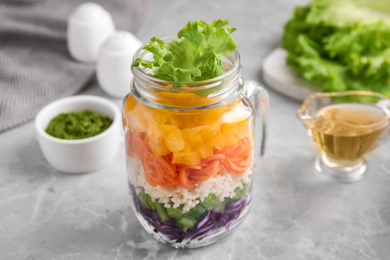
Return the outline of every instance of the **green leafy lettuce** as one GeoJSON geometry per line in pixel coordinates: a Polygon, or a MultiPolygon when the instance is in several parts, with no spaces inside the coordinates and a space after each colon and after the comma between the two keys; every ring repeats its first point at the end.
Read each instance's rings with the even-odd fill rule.
{"type": "MultiPolygon", "coordinates": [[[[148,68],[152,70],[151,75],[157,78],[169,81],[178,82],[193,82],[211,79],[219,76],[223,74],[222,67],[222,58],[230,56],[235,50],[237,46],[230,34],[236,30],[234,27],[224,27],[230,23],[226,20],[216,20],[210,24],[203,21],[189,22],[177,33],[177,39],[167,43],[158,38],[153,37],[143,49],[152,53],[154,60],[151,61],[140,58],[136,59],[132,66],[140,67],[141,69],[148,68]]],[[[182,84],[175,84],[174,87],[182,87],[182,84]]]]}
{"type": "Polygon", "coordinates": [[[299,6],[295,8],[292,18],[286,23],[282,40],[282,45],[288,52],[287,63],[298,71],[303,77],[321,87],[321,91],[325,92],[351,90],[368,90],[378,92],[390,96],[390,1],[376,0],[312,0],[309,6],[299,6]]]}

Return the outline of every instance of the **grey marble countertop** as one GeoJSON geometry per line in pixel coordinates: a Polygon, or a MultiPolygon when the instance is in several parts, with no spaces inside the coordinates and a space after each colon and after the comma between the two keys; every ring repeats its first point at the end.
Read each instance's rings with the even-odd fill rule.
{"type": "MultiPolygon", "coordinates": [[[[112,163],[98,171],[80,175],[68,175],[57,171],[50,167],[40,151],[32,122],[23,125],[0,134],[0,259],[38,260],[43,259],[263,259],[390,259],[390,142],[382,146],[368,156],[369,167],[367,179],[353,184],[340,184],[315,174],[313,165],[314,149],[302,125],[295,117],[300,103],[269,90],[271,101],[270,124],[266,154],[255,175],[253,204],[249,216],[233,233],[215,244],[204,248],[187,250],[172,248],[156,241],[141,228],[130,208],[125,169],[124,144],[112,163]]],[[[148,11],[144,24],[136,34],[143,42],[152,37],[175,33],[187,22],[202,19],[208,22],[218,18],[230,19],[231,25],[238,28],[234,35],[241,55],[245,79],[261,80],[262,62],[266,55],[279,45],[282,30],[295,5],[309,2],[301,0],[190,1],[186,0],[162,1],[146,1],[148,11]]],[[[106,97],[121,105],[121,100],[109,98],[94,81],[81,93],[106,97]]]]}

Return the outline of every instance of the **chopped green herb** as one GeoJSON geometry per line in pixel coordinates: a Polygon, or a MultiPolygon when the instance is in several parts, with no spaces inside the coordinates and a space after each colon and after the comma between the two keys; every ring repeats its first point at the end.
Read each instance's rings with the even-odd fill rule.
{"type": "Polygon", "coordinates": [[[99,134],[106,130],[111,124],[112,120],[108,117],[89,110],[82,111],[76,111],[72,112],[62,113],[53,118],[50,122],[45,131],[50,135],[62,139],[82,139],[94,136],[99,134]]]}

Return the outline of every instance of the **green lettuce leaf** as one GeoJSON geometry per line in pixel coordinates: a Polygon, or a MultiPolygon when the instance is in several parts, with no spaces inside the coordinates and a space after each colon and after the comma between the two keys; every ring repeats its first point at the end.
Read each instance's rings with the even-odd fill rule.
{"type": "Polygon", "coordinates": [[[390,1],[374,0],[312,0],[309,6],[295,8],[292,18],[286,23],[282,40],[282,45],[288,52],[287,63],[295,69],[306,79],[322,86],[322,91],[327,92],[349,90],[369,90],[389,95],[390,91],[390,1]]]}
{"type": "MultiPolygon", "coordinates": [[[[237,46],[230,34],[236,30],[234,27],[224,27],[230,23],[226,20],[216,20],[210,24],[203,21],[189,22],[178,32],[177,37],[173,42],[166,43],[160,39],[153,37],[143,49],[152,52],[154,60],[150,61],[138,57],[132,65],[143,69],[148,68],[152,70],[151,75],[157,78],[169,81],[178,82],[193,82],[211,79],[219,76],[223,74],[222,65],[222,58],[230,56],[235,50],[237,46]]],[[[174,87],[182,87],[184,84],[175,84],[174,87]]]]}

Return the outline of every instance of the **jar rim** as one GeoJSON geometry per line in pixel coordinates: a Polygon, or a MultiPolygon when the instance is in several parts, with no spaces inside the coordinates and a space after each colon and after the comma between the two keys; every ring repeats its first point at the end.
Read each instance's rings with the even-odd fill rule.
{"type": "MultiPolygon", "coordinates": [[[[153,82],[157,85],[159,90],[168,90],[171,92],[177,91],[184,92],[190,91],[192,92],[207,89],[216,86],[212,83],[218,83],[224,79],[229,77],[237,71],[237,69],[240,69],[240,57],[239,53],[236,49],[231,55],[225,58],[229,59],[231,61],[231,65],[228,70],[221,75],[217,77],[205,80],[200,81],[188,82],[184,82],[170,81],[157,78],[138,67],[131,66],[131,70],[134,76],[140,77],[144,79],[149,82],[153,82]],[[182,84],[185,86],[182,88],[173,88],[168,86],[174,84],[182,84]]],[[[146,43],[139,48],[135,53],[133,57],[132,65],[137,58],[141,58],[150,53],[149,51],[142,49],[148,44],[146,43]]],[[[168,36],[158,37],[165,42],[179,38],[175,35],[166,35],[168,36]]]]}

